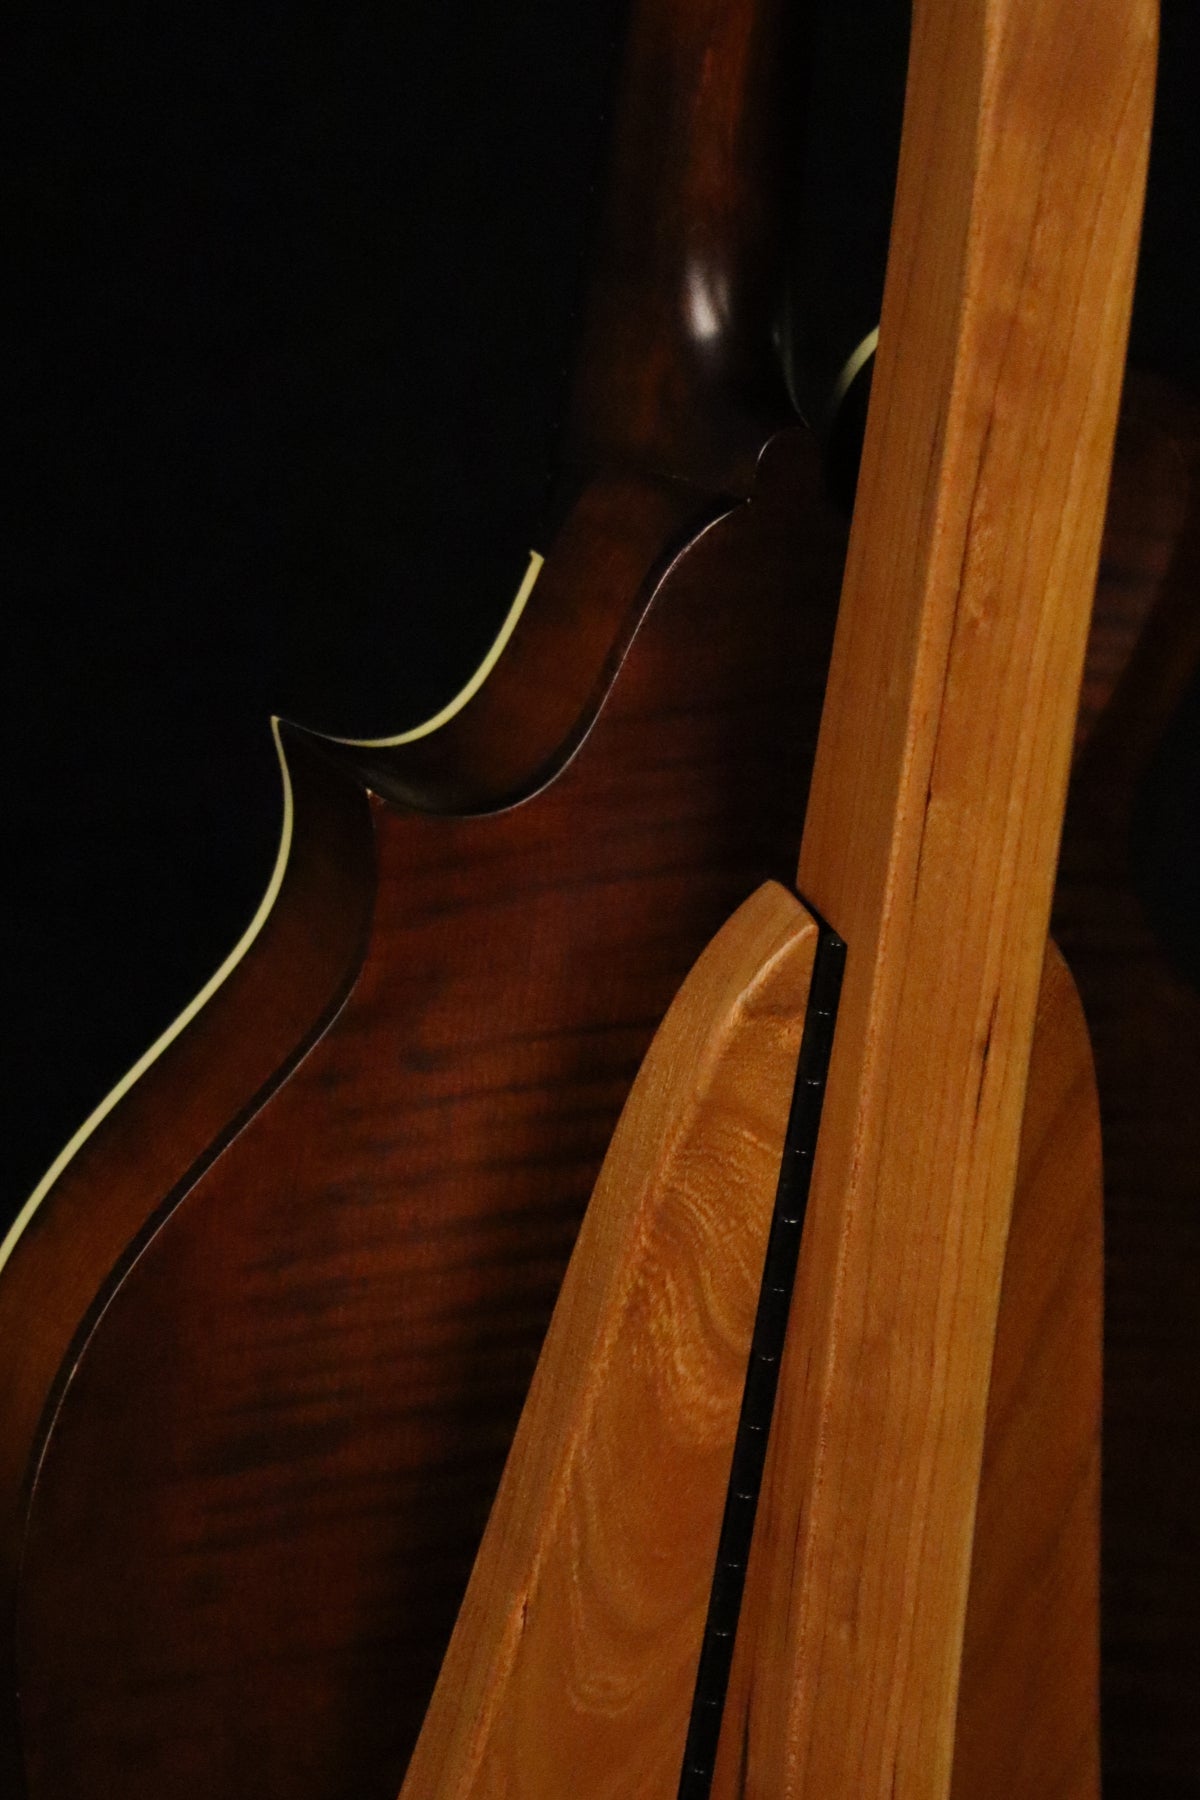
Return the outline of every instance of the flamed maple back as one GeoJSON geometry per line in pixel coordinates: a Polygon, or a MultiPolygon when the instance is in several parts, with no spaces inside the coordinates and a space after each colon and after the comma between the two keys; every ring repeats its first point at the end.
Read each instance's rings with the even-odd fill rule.
{"type": "Polygon", "coordinates": [[[6,1248],[0,1296],[0,1790],[32,1800],[256,1795],[389,1800],[399,1785],[460,1598],[577,1224],[634,1072],[676,988],[709,937],[763,879],[793,872],[845,534],[824,498],[817,450],[790,411],[772,340],[783,211],[778,88],[792,85],[782,54],[780,0],[638,0],[561,487],[567,513],[491,674],[434,729],[389,745],[334,747],[282,728],[291,794],[277,894],[207,999],[80,1139],[6,1248]]]}

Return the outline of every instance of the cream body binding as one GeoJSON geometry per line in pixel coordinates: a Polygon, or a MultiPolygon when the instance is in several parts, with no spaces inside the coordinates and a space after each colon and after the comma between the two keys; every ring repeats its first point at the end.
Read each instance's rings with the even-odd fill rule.
{"type": "MultiPolygon", "coordinates": [[[[282,820],[277,854],[267,886],[245,931],[207,982],[91,1112],[52,1162],[20,1210],[0,1246],[0,1271],[4,1267],[43,1200],[85,1143],[126,1094],[207,1005],[253,946],[271,913],[283,884],[292,844],[294,809],[292,784],[278,716],[271,717],[270,726],[279,764],[282,789],[282,820]]],[[[328,742],[363,748],[397,747],[429,736],[449,723],[478,693],[493,672],[512,637],[538,579],[545,558],[532,550],[524,576],[491,647],[467,682],[452,699],[430,718],[398,734],[377,738],[327,737],[328,742]]]]}

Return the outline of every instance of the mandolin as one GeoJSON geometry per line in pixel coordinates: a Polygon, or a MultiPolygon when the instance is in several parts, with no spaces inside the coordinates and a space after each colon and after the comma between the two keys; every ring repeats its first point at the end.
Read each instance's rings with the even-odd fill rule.
{"type": "Polygon", "coordinates": [[[5,1244],[0,1281],[0,1557],[4,1614],[0,1791],[36,1796],[395,1795],[453,1624],[577,1226],[637,1066],[689,966],[741,900],[794,866],[845,541],[812,437],[797,424],[777,353],[794,69],[779,0],[646,1],[634,10],[556,499],[557,527],[537,544],[491,656],[448,708],[388,743],[335,745],[280,724],[285,803],[279,862],[259,916],[214,981],[58,1159],[5,1244]]]}
{"type": "MultiPolygon", "coordinates": [[[[791,413],[775,350],[786,139],[779,89],[788,68],[781,10],[771,4],[637,8],[561,483],[562,524],[532,561],[488,664],[449,709],[425,726],[370,745],[331,745],[282,726],[284,840],[269,903],[202,1002],[79,1138],[8,1244],[0,1280],[0,1353],[15,1376],[2,1405],[6,1636],[4,1727],[14,1791],[42,1795],[395,1793],[407,1768],[582,1210],[655,1028],[703,948],[721,930],[717,985],[726,1011],[701,1010],[714,1046],[740,1019],[769,941],[787,1020],[769,1044],[754,1044],[762,1096],[795,1054],[813,929],[782,898],[795,867],[844,540],[814,445],[791,413]]],[[[1019,1329],[1037,1279],[1041,1225],[1061,1234],[1067,1215],[1045,1200],[1032,1145],[1075,1142],[1073,1193],[1084,1253],[1057,1290],[1062,1339],[1045,1353],[1075,1383],[1038,1420],[1085,1462],[1079,1505],[1093,1504],[1096,1359],[1095,1116],[1071,1097],[1087,1064],[1070,989],[1052,960],[1044,989],[1007,1282],[1025,1297],[1001,1306],[976,1557],[1004,1532],[1029,1420],[1006,1437],[1004,1371],[1019,1389],[1030,1351],[1019,1329]]],[[[966,1670],[984,1665],[959,1696],[959,1791],[973,1792],[963,1746],[993,1758],[1000,1708],[990,1704],[1021,1658],[996,1661],[996,1612],[1014,1590],[966,1581],[971,1542],[960,1508],[946,1538],[954,1592],[906,1691],[906,1770],[947,1770],[954,1616],[966,1605],[966,1670]]],[[[1046,1482],[1043,1528],[1078,1585],[1079,1612],[1054,1613],[1074,1650],[1069,1679],[1047,1686],[1047,1731],[1077,1704],[1086,1720],[1071,1767],[1094,1779],[1094,1523],[1062,1548],[1062,1483],[1046,1482]]],[[[981,1311],[961,1345],[963,1493],[974,1494],[1007,1201],[992,1194],[981,1311]]],[[[1020,931],[1021,969],[988,1066],[1020,1070],[1044,938],[1055,797],[1038,814],[1036,902],[1020,931]]],[[[1105,279],[1127,281],[1144,133],[1148,25],[1126,16],[1106,22],[1138,85],[1105,279]]],[[[1086,599],[1114,403],[1120,322],[1106,320],[1073,574],[1086,599]]],[[[913,465],[888,500],[877,432],[855,539],[867,564],[914,526],[913,465]]],[[[732,1669],[728,1705],[775,1719],[753,1743],[774,1792],[776,1746],[825,1736],[807,1715],[779,1729],[787,1695],[760,1697],[744,1662],[732,1669]]],[[[986,51],[961,45],[964,113],[1015,77],[991,8],[986,51]]],[[[880,372],[900,421],[944,390],[966,351],[930,327],[944,388],[904,387],[898,348],[880,372]]],[[[852,868],[800,887],[850,944],[850,969],[879,924],[850,930],[852,868]]],[[[1061,783],[1083,614],[1073,614],[1051,762],[1061,783]]],[[[770,1582],[746,1590],[742,1644],[780,1630],[770,1582]]],[[[842,719],[875,712],[879,663],[855,685],[842,652],[842,719]]],[[[789,1531],[787,1471],[771,1465],[759,1530],[789,1531]]],[[[807,1248],[795,1317],[831,1332],[807,1248]]],[[[992,1075],[1014,1157],[1019,1076],[992,1075]]],[[[702,1612],[712,1557],[688,1556],[702,1612]]],[[[832,1363],[823,1405],[848,1404],[832,1363]]]]}

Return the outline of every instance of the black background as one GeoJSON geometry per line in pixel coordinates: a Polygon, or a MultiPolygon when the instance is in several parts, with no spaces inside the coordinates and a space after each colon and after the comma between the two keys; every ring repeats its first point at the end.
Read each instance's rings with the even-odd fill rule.
{"type": "MultiPolygon", "coordinates": [[[[573,328],[622,0],[521,0],[520,6],[367,0],[334,10],[256,0],[191,9],[49,0],[6,13],[3,87],[9,324],[2,379],[11,458],[4,523],[6,975],[5,1124],[0,1217],[14,1210],[64,1138],[217,965],[252,913],[275,856],[280,791],[266,720],[272,709],[347,735],[397,730],[434,710],[474,667],[506,608],[537,530],[573,328]]],[[[870,312],[877,276],[878,186],[899,72],[900,8],[875,0],[878,19],[847,5],[826,23],[824,104],[814,115],[808,206],[797,251],[810,297],[870,312]]],[[[1200,8],[1168,0],[1152,176],[1133,355],[1195,390],[1200,372],[1197,322],[1200,8]]],[[[1175,908],[1195,876],[1200,696],[1169,745],[1147,882],[1175,908]]]]}

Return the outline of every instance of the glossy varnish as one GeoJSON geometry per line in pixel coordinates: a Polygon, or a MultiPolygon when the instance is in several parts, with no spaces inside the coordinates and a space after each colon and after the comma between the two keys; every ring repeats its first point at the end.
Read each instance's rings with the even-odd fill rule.
{"type": "Polygon", "coordinates": [[[688,966],[737,904],[766,877],[792,874],[831,626],[843,531],[826,510],[814,447],[793,433],[762,449],[792,419],[773,344],[786,213],[782,126],[798,116],[776,0],[641,0],[633,7],[556,501],[538,585],[494,675],[446,728],[396,750],[321,746],[288,731],[297,802],[292,864],[265,931],[217,995],[84,1145],[16,1245],[0,1290],[0,1492],[0,1787],[36,1797],[392,1796],[399,1785],[582,1208],[638,1061],[688,966]]]}
{"type": "MultiPolygon", "coordinates": [[[[143,1141],[147,1240],[105,1285],[44,1446],[25,1529],[17,1631],[24,1745],[35,1800],[106,1795],[394,1795],[430,1690],[576,1228],[626,1090],[663,1010],[702,945],[764,876],[788,877],[795,855],[831,619],[841,532],[824,518],[812,448],[797,437],[769,452],[756,498],[709,531],[671,570],[629,645],[614,689],[570,766],[536,797],[496,815],[461,819],[373,811],[378,880],[366,957],[350,1000],[293,1074],[196,1181],[165,1197],[152,1185],[153,1127],[143,1141]]],[[[57,1214],[50,1207],[22,1247],[31,1285],[57,1214]]],[[[102,1145],[72,1178],[103,1197],[102,1145]]],[[[362,860],[358,789],[347,779],[343,805],[362,860]]],[[[234,1042],[255,1026],[240,1012],[224,1028],[234,1042]]],[[[313,822],[298,810],[299,844],[313,822]]]]}

